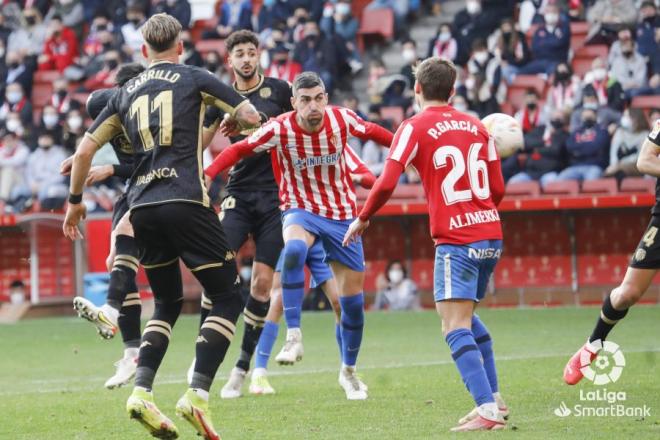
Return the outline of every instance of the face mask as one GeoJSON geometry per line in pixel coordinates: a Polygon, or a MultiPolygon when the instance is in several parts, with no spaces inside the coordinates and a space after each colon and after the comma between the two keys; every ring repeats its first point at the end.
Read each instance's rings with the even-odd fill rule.
{"type": "Polygon", "coordinates": [[[585,119],[584,118],[583,123],[584,127],[589,128],[591,128],[595,126],[596,124],[596,120],[589,118],[585,119]]]}
{"type": "Polygon", "coordinates": [[[192,41],[184,41],[183,44],[184,49],[188,50],[192,50],[194,47],[194,43],[193,45],[192,41]]]}
{"type": "Polygon", "coordinates": [[[60,4],[64,6],[68,5],[72,3],[72,0],[60,0],[60,4]]]}
{"type": "Polygon", "coordinates": [[[606,76],[607,73],[605,69],[603,68],[597,68],[592,71],[592,73],[594,80],[598,81],[602,81],[606,76]]]}
{"type": "Polygon", "coordinates": [[[549,13],[544,15],[544,19],[546,23],[547,24],[553,26],[557,24],[559,20],[559,15],[554,13],[549,13]]]}
{"type": "Polygon", "coordinates": [[[403,271],[401,270],[393,269],[388,272],[388,276],[391,282],[395,284],[396,284],[400,283],[403,279],[403,271]]]}
{"type": "Polygon", "coordinates": [[[252,267],[246,266],[241,268],[239,273],[242,280],[246,282],[251,280],[252,267]]]}
{"type": "Polygon", "coordinates": [[[19,91],[15,91],[11,92],[7,92],[6,97],[8,101],[12,104],[15,104],[19,102],[23,97],[23,93],[19,91]]]}
{"type": "Polygon", "coordinates": [[[621,119],[620,124],[621,122],[621,127],[625,129],[630,130],[632,129],[632,121],[628,115],[624,115],[621,119]]]}
{"type": "Polygon", "coordinates": [[[451,38],[451,33],[449,32],[441,32],[438,37],[439,41],[444,43],[445,42],[449,41],[451,38]]]}
{"type": "Polygon", "coordinates": [[[133,18],[128,21],[130,22],[136,27],[138,26],[141,21],[141,19],[137,18],[133,18]]]}
{"type": "Polygon", "coordinates": [[[528,102],[526,105],[526,107],[530,110],[535,110],[537,107],[537,103],[535,102],[528,102]]]}
{"type": "Polygon", "coordinates": [[[415,51],[411,49],[405,49],[402,53],[402,57],[406,63],[410,63],[416,60],[417,56],[415,51]]]}
{"type": "Polygon", "coordinates": [[[48,143],[44,142],[45,143],[39,143],[39,147],[46,150],[50,149],[52,147],[52,143],[48,143]]]}
{"type": "Polygon", "coordinates": [[[560,71],[556,73],[556,77],[558,80],[563,82],[564,81],[568,80],[570,77],[570,76],[568,71],[560,71]]]}
{"type": "Polygon", "coordinates": [[[481,4],[478,2],[467,2],[466,7],[467,11],[469,14],[474,15],[480,12],[481,12],[481,4]]]}
{"type": "Polygon", "coordinates": [[[274,6],[276,2],[276,0],[264,0],[263,5],[268,8],[274,6]]]}
{"type": "Polygon", "coordinates": [[[14,119],[8,119],[6,122],[6,127],[8,131],[15,133],[21,133],[23,128],[21,123],[20,120],[14,119]]]}
{"type": "Polygon", "coordinates": [[[633,55],[633,51],[631,50],[624,50],[626,51],[622,51],[622,53],[625,58],[629,58],[633,55]]]}
{"type": "Polygon", "coordinates": [[[474,88],[476,84],[474,78],[470,77],[465,80],[465,87],[469,90],[475,89],[474,88]]]}
{"type": "Polygon", "coordinates": [[[349,4],[345,3],[340,3],[336,5],[336,12],[340,15],[344,16],[348,16],[351,12],[351,8],[349,4]]]}
{"type": "Polygon", "coordinates": [[[26,24],[29,26],[34,26],[36,23],[36,17],[32,16],[27,16],[29,17],[25,17],[26,24]]]}
{"type": "Polygon", "coordinates": [[[562,128],[563,128],[564,123],[563,122],[561,119],[553,119],[552,121],[551,119],[551,124],[554,129],[558,130],[562,128]]]}
{"type": "Polygon", "coordinates": [[[463,103],[453,104],[454,109],[461,112],[466,112],[468,109],[466,104],[463,103]]]}
{"type": "Polygon", "coordinates": [[[58,123],[59,119],[58,115],[54,114],[44,114],[43,119],[44,124],[48,129],[52,128],[58,123]]]}
{"type": "Polygon", "coordinates": [[[212,72],[216,72],[216,71],[218,68],[219,64],[215,62],[209,62],[211,63],[207,63],[206,66],[207,70],[211,71],[212,72]]]}
{"type": "Polygon", "coordinates": [[[283,59],[274,59],[273,62],[278,65],[282,65],[286,64],[287,60],[286,58],[281,58],[283,59]]]}
{"type": "Polygon", "coordinates": [[[116,60],[109,60],[107,61],[106,62],[106,66],[107,66],[109,70],[114,70],[118,65],[118,61],[116,60]]]}
{"type": "Polygon", "coordinates": [[[19,63],[17,62],[13,62],[9,64],[9,68],[12,69],[17,69],[19,67],[19,63]]]}
{"type": "Polygon", "coordinates": [[[72,130],[78,130],[82,125],[82,118],[77,116],[72,117],[68,118],[67,123],[72,130]]]}
{"type": "Polygon", "coordinates": [[[105,25],[99,25],[96,27],[96,31],[99,32],[105,31],[107,30],[107,26],[105,25]]]}
{"type": "Polygon", "coordinates": [[[596,103],[584,103],[583,106],[584,109],[597,110],[598,108],[598,104],[596,103]]]}
{"type": "Polygon", "coordinates": [[[57,91],[57,95],[58,95],[60,99],[64,99],[65,98],[67,94],[67,90],[66,89],[62,89],[57,91]]]}
{"type": "Polygon", "coordinates": [[[484,51],[479,51],[481,52],[476,52],[474,55],[475,60],[479,63],[481,64],[485,63],[488,59],[489,55],[488,52],[484,51]]]}

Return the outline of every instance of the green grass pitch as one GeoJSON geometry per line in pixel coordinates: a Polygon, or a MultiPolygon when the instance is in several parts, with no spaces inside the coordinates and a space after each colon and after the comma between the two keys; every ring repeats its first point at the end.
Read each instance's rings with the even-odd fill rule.
{"type": "MultiPolygon", "coordinates": [[[[279,367],[271,363],[271,382],[278,392],[275,396],[247,397],[229,401],[220,400],[218,393],[237,355],[240,338],[238,333],[211,393],[213,418],[224,439],[438,439],[455,437],[537,439],[660,438],[660,307],[635,307],[609,338],[620,345],[628,362],[619,381],[606,387],[608,391],[626,391],[626,406],[650,406],[651,417],[558,417],[552,412],[563,402],[570,408],[580,403],[580,391],[593,391],[600,388],[588,382],[572,388],[562,384],[562,369],[569,356],[583,343],[598,315],[597,308],[515,309],[483,310],[481,315],[493,335],[502,393],[512,412],[506,432],[451,435],[448,430],[473,404],[460,379],[440,332],[439,318],[432,312],[368,313],[359,365],[360,374],[369,386],[369,401],[348,403],[337,383],[338,353],[334,338],[334,323],[331,313],[303,314],[305,360],[293,367],[279,367]]],[[[100,341],[90,325],[74,317],[24,321],[14,326],[0,327],[0,439],[134,439],[150,438],[139,424],[130,420],[123,409],[131,387],[110,391],[101,388],[122,351],[120,340],[100,341]]],[[[155,395],[158,406],[175,421],[184,440],[196,438],[190,426],[174,417],[174,404],[185,389],[184,376],[193,355],[197,316],[183,316],[175,328],[170,348],[156,380],[155,395]]],[[[274,354],[281,348],[284,331],[282,327],[274,354]]]]}

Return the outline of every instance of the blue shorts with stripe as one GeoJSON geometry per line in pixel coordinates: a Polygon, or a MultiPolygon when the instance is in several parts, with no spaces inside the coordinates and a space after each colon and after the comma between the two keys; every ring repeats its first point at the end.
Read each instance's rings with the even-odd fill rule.
{"type": "Polygon", "coordinates": [[[451,299],[464,299],[478,302],[484,297],[488,283],[502,252],[502,240],[484,240],[464,245],[443,244],[436,247],[434,278],[434,298],[436,302],[451,299]]]}
{"type": "MultiPolygon", "coordinates": [[[[306,264],[310,271],[311,275],[310,288],[314,288],[322,284],[333,277],[333,272],[325,261],[326,255],[320,240],[317,240],[309,249],[307,255],[306,264]]],[[[276,267],[275,272],[282,273],[283,263],[283,252],[281,252],[276,267]]]]}
{"type": "Polygon", "coordinates": [[[334,261],[343,265],[354,271],[361,272],[365,272],[365,262],[361,238],[345,247],[342,244],[344,236],[353,220],[336,220],[330,219],[316,215],[301,209],[291,209],[283,212],[283,230],[292,225],[298,225],[316,237],[316,242],[320,241],[326,254],[325,258],[325,262],[334,261]]]}

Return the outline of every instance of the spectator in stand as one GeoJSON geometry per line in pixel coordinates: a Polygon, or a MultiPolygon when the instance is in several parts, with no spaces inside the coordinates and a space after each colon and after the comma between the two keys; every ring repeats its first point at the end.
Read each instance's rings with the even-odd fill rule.
{"type": "Polygon", "coordinates": [[[588,8],[586,17],[591,26],[587,39],[587,44],[611,44],[616,37],[617,31],[622,27],[634,27],[637,17],[637,10],[633,0],[599,0],[588,8]]]}
{"type": "Polygon", "coordinates": [[[568,167],[559,173],[555,180],[577,180],[581,181],[597,179],[601,177],[608,161],[609,156],[610,138],[608,131],[597,123],[597,115],[595,110],[586,108],[582,110],[581,121],[582,122],[579,128],[571,133],[566,143],[568,156],[568,167]]]}
{"type": "Polygon", "coordinates": [[[637,49],[639,53],[645,57],[650,58],[657,54],[660,49],[655,37],[656,31],[660,26],[660,16],[658,16],[656,6],[653,1],[644,1],[641,6],[639,18],[640,20],[637,26],[636,35],[637,49]]]}
{"type": "Polygon", "coordinates": [[[180,62],[184,64],[193,66],[202,67],[204,62],[200,53],[196,49],[191,35],[189,31],[183,31],[180,36],[183,46],[183,52],[180,58],[180,62]]]}
{"type": "Polygon", "coordinates": [[[0,108],[0,120],[7,120],[10,113],[14,113],[18,114],[22,124],[25,126],[29,126],[32,122],[33,110],[31,102],[25,94],[20,83],[10,83],[6,88],[4,104],[0,108]]]}
{"type": "Polygon", "coordinates": [[[78,109],[72,109],[67,114],[64,122],[62,136],[62,147],[68,152],[73,153],[77,147],[78,141],[85,133],[85,128],[83,125],[83,117],[81,111],[78,109]]]}
{"type": "Polygon", "coordinates": [[[28,96],[31,96],[33,82],[34,70],[31,63],[25,62],[25,57],[23,57],[19,51],[13,51],[7,53],[5,60],[6,62],[6,75],[3,86],[6,84],[15,83],[19,83],[23,88],[28,96]]]}
{"type": "Polygon", "coordinates": [[[17,135],[13,132],[5,130],[2,133],[2,143],[0,146],[0,204],[10,204],[11,200],[10,196],[13,188],[24,185],[25,168],[30,152],[29,150],[17,135]]]}
{"type": "Polygon", "coordinates": [[[252,30],[252,2],[249,0],[226,0],[222,5],[217,25],[215,29],[209,31],[205,31],[202,36],[203,39],[225,39],[234,31],[243,29],[252,30]]]}
{"type": "Polygon", "coordinates": [[[92,57],[83,56],[78,66],[68,68],[65,72],[66,76],[73,81],[78,81],[87,78],[91,78],[104,68],[105,58],[105,54],[111,51],[123,52],[123,45],[117,41],[118,36],[110,31],[109,27],[98,32],[98,37],[101,44],[101,47],[98,53],[92,57]]]}
{"type": "Polygon", "coordinates": [[[286,43],[294,45],[300,42],[304,39],[305,29],[305,25],[310,19],[307,10],[303,8],[296,8],[291,16],[286,19],[286,29],[285,33],[286,43]]]}
{"type": "Polygon", "coordinates": [[[439,57],[448,59],[454,62],[457,56],[458,46],[456,39],[453,37],[451,24],[447,23],[444,23],[440,25],[438,32],[434,38],[430,40],[427,57],[439,57]]]}
{"type": "Polygon", "coordinates": [[[402,45],[402,58],[405,63],[405,65],[401,68],[400,73],[402,75],[408,80],[408,86],[411,90],[415,82],[414,70],[416,66],[420,60],[417,51],[417,46],[415,40],[409,39],[404,41],[402,45]]]}
{"type": "Polygon", "coordinates": [[[369,120],[368,116],[361,111],[359,107],[359,100],[357,95],[353,93],[348,93],[350,94],[345,95],[342,103],[344,107],[349,109],[356,113],[358,117],[366,121],[370,121],[369,120]]]}
{"type": "Polygon", "coordinates": [[[608,59],[608,63],[611,67],[615,58],[622,56],[622,50],[621,48],[622,44],[629,42],[633,40],[633,36],[632,31],[628,28],[623,27],[617,33],[617,40],[613,42],[609,50],[608,59]]]}
{"type": "Polygon", "coordinates": [[[456,31],[455,35],[458,45],[458,54],[455,60],[456,64],[463,65],[468,61],[473,43],[477,39],[481,39],[485,41],[498,25],[498,16],[483,11],[481,0],[467,0],[465,9],[458,12],[454,18],[453,27],[456,31]]]}
{"type": "Polygon", "coordinates": [[[337,35],[343,39],[346,45],[346,49],[350,55],[349,63],[353,73],[357,73],[363,67],[357,47],[357,33],[359,25],[358,21],[352,14],[350,1],[346,0],[340,0],[334,7],[330,6],[325,7],[334,13],[329,16],[324,16],[321,20],[320,27],[327,36],[337,35]]]}
{"type": "Polygon", "coordinates": [[[36,57],[43,52],[47,33],[47,28],[42,22],[42,15],[36,8],[28,8],[23,11],[22,21],[19,27],[14,30],[10,35],[8,40],[7,47],[7,52],[17,52],[24,57],[36,57]]]}
{"type": "Polygon", "coordinates": [[[496,58],[501,59],[502,74],[508,83],[510,83],[521,67],[528,63],[531,58],[531,54],[525,38],[524,34],[515,29],[513,19],[507,18],[502,21],[500,28],[493,33],[488,41],[488,46],[491,53],[495,54],[496,58]]]}
{"type": "Polygon", "coordinates": [[[46,105],[42,111],[41,122],[39,127],[40,131],[47,131],[52,133],[55,143],[56,144],[61,145],[62,141],[62,128],[60,124],[61,116],[56,107],[50,105],[46,105]]]}
{"type": "Polygon", "coordinates": [[[104,88],[110,88],[115,86],[115,77],[118,71],[121,60],[119,52],[115,51],[110,51],[104,54],[104,67],[97,74],[85,81],[83,87],[88,91],[92,91],[104,88]]]}
{"type": "Polygon", "coordinates": [[[54,138],[48,133],[41,133],[38,138],[38,148],[30,154],[27,163],[25,177],[25,184],[14,188],[11,198],[14,204],[18,206],[20,210],[30,205],[29,200],[36,197],[44,210],[61,208],[68,194],[68,188],[65,182],[65,177],[60,174],[59,170],[61,162],[68,156],[62,147],[54,145],[54,138]]]}
{"type": "MultiPolygon", "coordinates": [[[[114,31],[114,26],[107,16],[101,15],[97,15],[93,20],[88,34],[84,41],[83,46],[82,55],[87,60],[91,59],[103,52],[105,48],[104,39],[102,38],[102,34],[107,31],[112,32],[114,31]]],[[[83,63],[87,61],[82,61],[83,63]]]]}
{"type": "Polygon", "coordinates": [[[387,309],[392,311],[399,310],[421,310],[421,304],[416,285],[408,276],[406,270],[401,261],[396,260],[390,262],[387,267],[384,276],[385,281],[381,285],[374,302],[373,308],[377,310],[387,309]]]}
{"type": "Polygon", "coordinates": [[[506,86],[502,78],[502,72],[499,59],[489,52],[485,40],[478,39],[473,42],[473,52],[467,64],[468,73],[474,75],[478,75],[484,78],[488,89],[488,93],[495,98],[498,104],[504,102],[506,95],[506,86]]]}
{"type": "Polygon", "coordinates": [[[217,51],[210,51],[204,55],[204,65],[203,67],[212,73],[226,83],[231,83],[232,81],[231,75],[226,71],[223,65],[221,57],[217,51]]]}
{"type": "Polygon", "coordinates": [[[75,34],[77,39],[81,39],[83,32],[84,18],[82,0],[54,0],[51,8],[44,20],[47,24],[54,17],[58,16],[62,18],[62,25],[72,30],[75,34]]]}
{"type": "Polygon", "coordinates": [[[406,90],[410,88],[407,78],[402,75],[394,75],[387,77],[387,80],[382,83],[384,88],[381,104],[388,107],[399,107],[403,110],[404,114],[408,112],[414,101],[412,97],[406,94],[406,90]]]}
{"type": "Polygon", "coordinates": [[[60,115],[64,115],[69,111],[70,107],[71,99],[69,91],[69,84],[66,78],[60,77],[53,82],[53,94],[50,100],[50,105],[53,106],[60,115]]]}
{"type": "Polygon", "coordinates": [[[258,31],[261,33],[269,29],[275,28],[278,23],[285,22],[291,15],[290,2],[282,0],[264,0],[258,16],[258,31]]]}
{"type": "Polygon", "coordinates": [[[184,30],[189,29],[191,22],[191,6],[188,0],[160,0],[155,5],[151,15],[158,13],[166,13],[176,18],[181,24],[184,30]]]}
{"type": "Polygon", "coordinates": [[[531,87],[526,90],[524,100],[525,106],[515,114],[515,118],[520,124],[525,135],[539,129],[544,130],[547,123],[547,117],[543,110],[539,104],[540,97],[536,88],[531,87]]]}
{"type": "Polygon", "coordinates": [[[597,121],[600,126],[608,127],[613,124],[618,124],[622,114],[606,105],[601,105],[598,98],[595,89],[590,85],[586,85],[582,91],[582,104],[573,111],[570,121],[570,131],[574,131],[581,125],[582,115],[582,110],[587,109],[591,109],[597,113],[597,121]]]}
{"type": "Polygon", "coordinates": [[[545,108],[546,114],[552,113],[555,109],[560,110],[568,115],[581,101],[581,90],[579,77],[573,75],[571,67],[568,63],[562,62],[557,65],[553,77],[552,85],[547,91],[545,108]]]}
{"type": "Polygon", "coordinates": [[[64,26],[61,16],[54,15],[49,22],[48,37],[44,44],[44,49],[43,54],[39,56],[38,60],[39,64],[39,70],[57,70],[62,73],[68,67],[73,64],[78,54],[78,44],[76,34],[69,28],[64,26]]]}
{"type": "Polygon", "coordinates": [[[0,14],[0,40],[2,43],[3,47],[7,47],[8,38],[12,31],[11,27],[7,25],[4,14],[3,15],[1,11],[0,14]]]}
{"type": "Polygon", "coordinates": [[[290,59],[290,55],[289,50],[285,47],[283,43],[278,43],[270,52],[271,61],[269,66],[265,71],[266,76],[277,78],[292,83],[297,75],[302,72],[302,68],[300,64],[290,59]]]}
{"type": "Polygon", "coordinates": [[[399,39],[407,38],[405,22],[408,12],[409,6],[409,2],[400,0],[372,0],[366,7],[367,10],[384,9],[388,9],[392,10],[394,17],[394,23],[395,33],[399,39]]]}
{"type": "Polygon", "coordinates": [[[455,94],[451,99],[451,104],[456,110],[461,112],[466,113],[476,118],[480,117],[477,113],[469,109],[468,102],[464,96],[459,94],[455,94]]]}
{"type": "Polygon", "coordinates": [[[592,69],[585,74],[583,82],[583,89],[589,87],[593,89],[598,99],[599,105],[607,106],[617,112],[618,118],[623,110],[625,102],[624,92],[619,82],[614,78],[608,74],[604,59],[597,58],[592,61],[592,69]]]}
{"type": "Polygon", "coordinates": [[[518,16],[518,26],[521,32],[525,34],[534,25],[539,25],[543,24],[543,16],[542,12],[549,1],[547,0],[523,0],[521,3],[518,16]]]}
{"type": "Polygon", "coordinates": [[[621,119],[620,126],[615,132],[611,142],[609,166],[604,173],[607,176],[614,176],[620,179],[627,176],[635,176],[640,174],[636,167],[637,158],[639,153],[639,149],[648,134],[650,128],[644,113],[641,109],[634,108],[630,108],[624,112],[621,119]]]}
{"type": "Polygon", "coordinates": [[[141,57],[140,53],[143,42],[143,38],[139,28],[144,24],[146,17],[145,11],[142,6],[135,4],[128,7],[126,17],[128,22],[121,27],[121,34],[124,44],[124,52],[136,62],[141,57]]]}
{"type": "Polygon", "coordinates": [[[513,159],[514,160],[522,163],[520,172],[519,172],[508,179],[508,183],[514,183],[538,180],[543,187],[549,182],[557,179],[558,174],[564,167],[566,160],[566,145],[569,135],[565,114],[559,110],[555,110],[552,114],[549,126],[546,131],[544,138],[539,142],[525,143],[525,148],[524,152],[513,159]]]}
{"type": "Polygon", "coordinates": [[[466,93],[466,97],[469,103],[469,107],[479,115],[480,119],[492,113],[500,112],[500,107],[498,102],[492,92],[491,87],[486,78],[482,73],[478,72],[479,73],[469,73],[464,84],[466,93]]]}
{"type": "Polygon", "coordinates": [[[296,45],[294,53],[294,60],[302,66],[303,71],[312,71],[318,73],[325,83],[326,91],[331,95],[335,84],[338,80],[339,68],[347,63],[347,58],[342,59],[338,48],[333,41],[321,35],[317,23],[310,21],[305,23],[304,32],[304,39],[296,45]]]}
{"type": "Polygon", "coordinates": [[[622,42],[620,47],[621,51],[620,55],[616,55],[611,59],[610,70],[610,74],[621,86],[627,99],[638,94],[647,86],[647,64],[645,59],[642,55],[635,51],[635,43],[631,38],[629,40],[622,42]]]}
{"type": "Polygon", "coordinates": [[[570,25],[568,17],[560,14],[560,10],[558,6],[554,4],[548,4],[545,9],[544,16],[544,24],[535,31],[532,40],[532,60],[524,66],[520,68],[518,73],[523,74],[534,74],[545,73],[550,76],[554,71],[558,63],[567,61],[570,47],[570,25]]]}
{"type": "Polygon", "coordinates": [[[370,60],[369,68],[368,83],[369,95],[372,96],[375,94],[374,90],[380,79],[386,75],[387,69],[383,60],[379,57],[375,57],[370,60]]]}

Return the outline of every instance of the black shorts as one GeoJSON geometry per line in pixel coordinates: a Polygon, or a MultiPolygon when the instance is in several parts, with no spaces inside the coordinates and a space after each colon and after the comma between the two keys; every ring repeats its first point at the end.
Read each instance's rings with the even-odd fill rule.
{"type": "Polygon", "coordinates": [[[660,236],[658,233],[660,229],[660,216],[653,215],[649,224],[633,255],[629,266],[632,268],[641,269],[660,269],[660,236]]]}
{"type": "Polygon", "coordinates": [[[112,215],[112,230],[114,231],[119,222],[123,217],[129,210],[128,202],[126,192],[119,197],[115,203],[112,215]]]}
{"type": "Polygon", "coordinates": [[[235,192],[229,195],[223,200],[220,218],[230,246],[233,250],[238,251],[251,234],[256,246],[255,261],[265,264],[274,269],[284,244],[282,236],[282,222],[278,194],[274,192],[259,191],[251,193],[235,192]]]}

